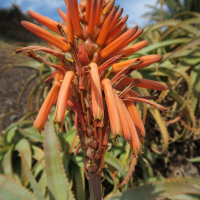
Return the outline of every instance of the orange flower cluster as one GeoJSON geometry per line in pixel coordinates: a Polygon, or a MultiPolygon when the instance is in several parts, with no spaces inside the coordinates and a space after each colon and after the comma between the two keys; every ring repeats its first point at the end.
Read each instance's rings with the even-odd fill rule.
{"type": "Polygon", "coordinates": [[[148,45],[149,42],[145,40],[132,45],[131,43],[141,35],[144,30],[134,27],[128,30],[126,22],[129,16],[121,17],[123,9],[118,6],[114,6],[115,0],[81,0],[79,6],[77,0],[65,0],[66,8],[66,14],[58,8],[58,12],[66,24],[66,26],[60,24],[50,19],[32,11],[27,12],[34,19],[49,29],[60,35],[60,36],[55,35],[44,28],[28,22],[22,22],[22,24],[27,30],[41,38],[47,42],[49,47],[32,46],[15,49],[15,53],[24,53],[28,56],[55,68],[56,71],[45,81],[48,83],[55,77],[53,85],[40,110],[33,126],[42,131],[52,106],[56,105],[55,123],[58,123],[61,131],[67,105],[75,112],[75,124],[77,129],[77,133],[80,137],[80,142],[75,152],[76,155],[81,147],[85,157],[84,162],[86,171],[93,173],[101,174],[103,168],[104,156],[108,143],[111,131],[115,139],[123,135],[124,139],[130,143],[132,151],[135,153],[141,152],[141,145],[144,141],[145,133],[145,129],[142,121],[134,102],[143,102],[151,105],[166,113],[166,109],[162,106],[150,100],[157,99],[153,96],[141,96],[132,90],[133,87],[141,87],[156,90],[166,90],[167,86],[161,83],[145,79],[133,78],[129,76],[132,71],[144,68],[162,59],[162,55],[150,55],[127,60],[119,63],[118,62],[129,56],[148,45]],[[43,51],[53,55],[60,59],[59,66],[44,59],[35,53],[37,51],[43,51]],[[72,55],[73,61],[69,60],[64,56],[67,51],[72,55]],[[109,76],[112,72],[113,76],[109,76]],[[97,161],[101,158],[101,162],[97,161]]]}

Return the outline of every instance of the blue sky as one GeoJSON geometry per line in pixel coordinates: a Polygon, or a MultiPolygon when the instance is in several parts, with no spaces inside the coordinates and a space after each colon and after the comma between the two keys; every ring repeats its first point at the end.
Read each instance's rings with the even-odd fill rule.
{"type": "MultiPolygon", "coordinates": [[[[10,7],[12,3],[15,3],[20,6],[21,10],[26,13],[26,10],[31,10],[37,12],[42,15],[49,17],[57,21],[61,19],[59,15],[57,13],[56,9],[58,6],[61,10],[65,11],[65,7],[64,0],[0,0],[0,8],[5,7],[3,8],[10,7]]],[[[134,26],[134,21],[143,27],[144,27],[148,20],[141,17],[143,14],[149,11],[149,8],[145,7],[145,5],[155,5],[157,1],[158,0],[116,0],[114,5],[119,5],[124,8],[123,16],[124,15],[129,14],[128,25],[130,26],[134,26]]]]}

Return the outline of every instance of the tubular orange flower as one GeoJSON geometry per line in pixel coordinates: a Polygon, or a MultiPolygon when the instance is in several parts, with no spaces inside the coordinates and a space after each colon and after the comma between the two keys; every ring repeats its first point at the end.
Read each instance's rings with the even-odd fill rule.
{"type": "Polygon", "coordinates": [[[70,48],[70,45],[67,44],[58,38],[53,35],[53,34],[38,26],[29,22],[21,22],[21,23],[26,29],[32,33],[48,42],[62,50],[64,52],[68,52],[70,48]]]}
{"type": "Polygon", "coordinates": [[[118,48],[109,56],[111,56],[115,55],[115,54],[125,47],[136,39],[143,33],[143,29],[139,29],[141,30],[137,30],[137,31],[131,38],[127,38],[127,40],[118,48]]]}
{"type": "Polygon", "coordinates": [[[121,86],[126,85],[130,85],[133,80],[139,80],[139,83],[137,83],[133,86],[139,87],[155,90],[166,90],[168,89],[167,85],[164,84],[156,81],[146,79],[138,78],[136,79],[134,78],[127,77],[125,78],[117,85],[121,86]]]}
{"type": "Polygon", "coordinates": [[[110,44],[118,35],[124,26],[128,18],[128,15],[127,15],[122,19],[120,21],[108,35],[106,38],[105,43],[104,41],[105,45],[106,45],[110,44]]]}
{"type": "Polygon", "coordinates": [[[106,101],[109,117],[112,133],[115,136],[121,136],[122,132],[122,129],[120,120],[118,111],[117,106],[113,92],[112,86],[110,80],[108,79],[103,79],[102,82],[101,82],[104,89],[104,90],[106,101]]]}
{"type": "MultiPolygon", "coordinates": [[[[58,29],[57,25],[59,24],[55,21],[47,17],[45,17],[33,11],[28,10],[27,12],[29,15],[30,16],[34,19],[48,28],[61,35],[62,37],[62,35],[58,29]]],[[[67,30],[67,29],[64,25],[63,28],[66,32],[67,30]]]]}
{"type": "Polygon", "coordinates": [[[127,42],[127,38],[132,37],[136,32],[138,28],[139,27],[135,27],[129,30],[118,38],[111,43],[100,52],[100,54],[102,58],[106,58],[109,55],[115,51],[117,50],[115,49],[121,48],[121,47],[126,40],[127,42]]]}
{"type": "Polygon", "coordinates": [[[75,0],[68,0],[68,6],[70,7],[69,12],[70,10],[70,14],[73,25],[74,30],[76,35],[78,36],[82,36],[83,32],[80,24],[80,20],[76,4],[77,4],[77,0],[73,1],[75,0]]]}
{"type": "Polygon", "coordinates": [[[91,10],[92,2],[94,0],[86,0],[86,14],[85,19],[88,23],[89,22],[91,10]]]}
{"type": "Polygon", "coordinates": [[[110,26],[111,22],[112,21],[114,16],[115,16],[116,12],[116,8],[114,7],[108,17],[103,24],[103,26],[99,34],[99,36],[97,40],[97,44],[101,46],[104,44],[105,39],[107,35],[110,30],[110,26]]]}
{"type": "Polygon", "coordinates": [[[74,31],[70,15],[69,6],[67,6],[66,13],[66,19],[68,34],[68,42],[71,43],[73,42],[74,38],[74,31]]]}
{"type": "Polygon", "coordinates": [[[94,29],[96,20],[97,4],[97,0],[92,0],[92,4],[91,9],[89,22],[87,31],[89,34],[93,34],[94,33],[94,29]]]}
{"type": "Polygon", "coordinates": [[[112,30],[118,22],[123,12],[123,8],[121,8],[117,13],[111,25],[110,30],[112,30]]]}
{"type": "Polygon", "coordinates": [[[136,128],[131,116],[126,107],[124,104],[122,104],[124,109],[124,110],[128,123],[131,134],[131,138],[130,145],[133,152],[136,153],[141,150],[141,145],[138,135],[136,128]]]}
{"type": "Polygon", "coordinates": [[[122,54],[125,54],[127,57],[133,54],[141,49],[145,47],[149,44],[149,41],[145,40],[143,41],[142,41],[133,45],[129,47],[127,47],[125,48],[113,55],[114,56],[122,54]]]}
{"type": "Polygon", "coordinates": [[[54,121],[55,123],[59,123],[59,125],[61,125],[64,119],[65,111],[67,104],[67,102],[69,94],[70,86],[71,82],[74,77],[74,73],[70,71],[68,71],[65,75],[65,76],[62,83],[58,98],[56,110],[56,113],[54,121]]]}
{"type": "Polygon", "coordinates": [[[123,135],[125,140],[129,142],[131,139],[131,135],[128,122],[124,111],[123,102],[124,101],[120,100],[117,94],[116,90],[113,90],[114,95],[118,110],[120,119],[121,122],[123,135]]]}
{"type": "Polygon", "coordinates": [[[115,0],[113,0],[109,1],[109,2],[103,10],[102,13],[105,14],[109,12],[110,12],[110,11],[113,7],[115,3],[115,0]]]}
{"type": "MultiPolygon", "coordinates": [[[[98,0],[97,10],[96,15],[96,23],[94,24],[99,25],[100,24],[101,12],[102,12],[103,4],[103,0],[98,0]]],[[[86,10],[86,12],[87,12],[87,11],[86,10]]]]}
{"type": "Polygon", "coordinates": [[[127,108],[134,123],[137,131],[143,138],[145,135],[145,131],[144,126],[138,111],[134,103],[130,101],[125,101],[125,104],[127,108]]]}
{"type": "Polygon", "coordinates": [[[60,15],[64,22],[65,21],[67,24],[66,19],[66,15],[61,9],[57,8],[57,11],[59,15],[60,15]]]}
{"type": "Polygon", "coordinates": [[[102,95],[101,87],[100,83],[100,79],[98,69],[98,67],[96,63],[90,63],[89,65],[91,69],[90,71],[91,87],[92,100],[93,114],[94,119],[96,119],[103,120],[104,116],[103,102],[102,95]]]}
{"type": "MultiPolygon", "coordinates": [[[[137,68],[135,69],[143,68],[149,66],[149,65],[154,63],[157,62],[162,59],[162,56],[160,55],[148,55],[150,56],[146,56],[140,57],[139,61],[140,60],[143,62],[137,65],[132,66],[132,68],[137,68]]],[[[119,63],[113,65],[112,68],[114,73],[116,74],[121,71],[127,67],[132,63],[133,63],[139,59],[137,58],[133,58],[135,59],[130,59],[126,61],[119,63]]]]}
{"type": "Polygon", "coordinates": [[[33,126],[40,132],[42,131],[46,121],[49,113],[54,102],[58,94],[61,85],[62,84],[56,81],[55,82],[53,85],[53,86],[47,96],[37,116],[33,126]]]}

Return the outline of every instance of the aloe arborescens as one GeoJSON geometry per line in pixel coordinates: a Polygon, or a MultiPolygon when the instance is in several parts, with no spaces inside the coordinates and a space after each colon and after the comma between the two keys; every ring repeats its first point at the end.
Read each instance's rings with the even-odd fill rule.
{"type": "Polygon", "coordinates": [[[15,49],[16,53],[27,53],[26,55],[32,58],[45,63],[57,69],[47,80],[48,83],[55,76],[53,86],[42,106],[35,121],[34,125],[40,132],[42,130],[52,105],[56,105],[56,114],[54,122],[59,124],[59,130],[62,130],[62,124],[64,120],[66,107],[69,106],[75,113],[75,123],[80,140],[74,155],[76,155],[81,147],[84,157],[85,172],[89,180],[91,200],[101,199],[100,182],[100,178],[104,165],[104,155],[107,149],[110,132],[111,130],[114,140],[123,135],[125,140],[130,143],[133,153],[138,154],[141,150],[141,145],[144,140],[145,132],[143,124],[133,101],[148,103],[165,112],[165,108],[151,101],[156,97],[147,96],[141,96],[132,90],[132,87],[142,87],[151,89],[162,90],[168,89],[165,85],[158,82],[142,79],[132,78],[128,77],[132,71],[146,67],[160,60],[163,56],[157,55],[146,56],[118,63],[123,58],[132,54],[149,44],[148,41],[143,41],[129,47],[125,47],[139,37],[143,30],[134,27],[128,30],[126,23],[128,16],[120,18],[123,11],[119,6],[114,6],[114,0],[81,0],[79,6],[77,0],[65,0],[66,6],[66,14],[59,9],[59,13],[66,23],[66,27],[46,17],[40,15],[32,11],[28,11],[28,14],[37,21],[62,36],[56,36],[41,27],[28,22],[22,22],[22,25],[31,32],[44,40],[48,43],[50,48],[46,48],[38,46],[33,46],[15,49]],[[45,60],[34,52],[39,50],[49,53],[60,59],[60,64],[58,65],[45,60]],[[66,51],[70,53],[73,59],[69,61],[65,56],[66,51]],[[108,75],[113,71],[112,78],[108,75]]]}

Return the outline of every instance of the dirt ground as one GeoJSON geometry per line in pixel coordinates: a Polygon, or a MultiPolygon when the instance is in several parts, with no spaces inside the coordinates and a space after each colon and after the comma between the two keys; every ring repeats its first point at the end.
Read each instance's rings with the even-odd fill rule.
{"type": "MultiPolygon", "coordinates": [[[[7,116],[3,121],[2,125],[1,130],[5,130],[6,127],[10,124],[20,119],[23,115],[28,113],[27,103],[28,95],[30,91],[31,87],[31,85],[28,87],[26,91],[22,97],[21,104],[21,109],[18,108],[18,97],[26,81],[34,72],[34,70],[22,68],[16,68],[12,66],[16,63],[24,63],[28,60],[32,60],[31,59],[24,57],[20,57],[20,55],[10,55],[14,52],[14,48],[15,48],[22,46],[31,45],[29,44],[13,42],[9,42],[4,40],[0,40],[0,118],[2,118],[5,114],[13,111],[17,111],[7,116]],[[6,66],[9,68],[4,71],[2,73],[2,71],[6,66]]],[[[33,82],[32,85],[34,84],[33,82]]]]}

